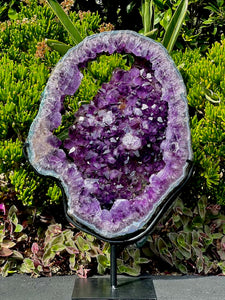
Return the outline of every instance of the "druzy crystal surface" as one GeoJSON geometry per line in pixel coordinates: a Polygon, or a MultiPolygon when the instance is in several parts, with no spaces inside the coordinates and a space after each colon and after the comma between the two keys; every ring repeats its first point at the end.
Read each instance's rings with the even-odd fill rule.
{"type": "Polygon", "coordinates": [[[52,176],[60,180],[67,197],[68,215],[73,219],[93,230],[102,237],[111,238],[117,238],[135,232],[143,227],[148,222],[170,192],[174,189],[183,181],[188,164],[192,157],[185,86],[181,77],[166,51],[161,45],[150,39],[130,31],[115,31],[102,33],[87,38],[77,46],[71,49],[60,61],[50,77],[44,92],[38,115],[32,124],[27,141],[29,145],[28,154],[30,162],[40,174],[52,176]],[[82,79],[81,68],[101,54],[108,53],[109,55],[116,52],[132,54],[135,62],[130,70],[115,69],[109,82],[104,83],[90,103],[82,106],[75,114],[73,123],[69,129],[69,136],[63,143],[52,133],[61,123],[61,114],[63,110],[63,102],[66,95],[73,95],[79,87],[82,79]]]}

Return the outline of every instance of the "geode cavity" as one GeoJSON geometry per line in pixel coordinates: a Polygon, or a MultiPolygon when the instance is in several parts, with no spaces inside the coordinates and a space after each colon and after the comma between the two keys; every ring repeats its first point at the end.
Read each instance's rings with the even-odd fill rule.
{"type": "Polygon", "coordinates": [[[52,176],[60,180],[67,197],[68,215],[73,219],[86,226],[101,236],[107,238],[115,238],[136,232],[144,226],[170,193],[185,179],[188,162],[192,157],[185,85],[173,62],[164,48],[157,42],[130,31],[114,31],[101,33],[87,38],[78,45],[67,52],[57,65],[49,79],[45,89],[38,114],[31,126],[27,141],[29,145],[28,150],[29,161],[40,174],[52,176]],[[61,123],[61,114],[63,107],[63,101],[66,95],[73,95],[79,87],[83,76],[80,70],[89,61],[104,53],[112,54],[116,52],[132,54],[135,62],[129,71],[115,69],[110,81],[104,84],[90,103],[82,106],[75,114],[74,122],[69,129],[69,136],[63,143],[52,133],[61,123]]]}

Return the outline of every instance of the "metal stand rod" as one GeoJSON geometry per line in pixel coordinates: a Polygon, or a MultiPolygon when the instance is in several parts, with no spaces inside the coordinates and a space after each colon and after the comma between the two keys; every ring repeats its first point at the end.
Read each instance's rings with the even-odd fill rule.
{"type": "Polygon", "coordinates": [[[111,268],[110,275],[111,286],[112,290],[117,288],[117,265],[116,250],[116,246],[115,244],[111,244],[110,255],[111,268]]]}

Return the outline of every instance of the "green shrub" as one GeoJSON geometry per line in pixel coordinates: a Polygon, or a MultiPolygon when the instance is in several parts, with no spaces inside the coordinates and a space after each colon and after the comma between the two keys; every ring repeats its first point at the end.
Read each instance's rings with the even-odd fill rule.
{"type": "Polygon", "coordinates": [[[196,172],[192,182],[196,196],[206,193],[211,199],[220,204],[225,204],[225,191],[224,170],[225,148],[225,58],[225,40],[223,39],[221,43],[217,42],[209,49],[205,56],[201,55],[199,50],[192,51],[187,49],[184,54],[180,53],[175,54],[174,58],[177,65],[180,65],[181,71],[186,82],[188,94],[188,100],[190,108],[191,120],[192,142],[195,160],[196,172]]]}
{"type": "MultiPolygon", "coordinates": [[[[25,5],[22,1],[20,5],[20,11],[17,15],[17,20],[10,20],[0,23],[0,28],[1,32],[0,39],[0,48],[3,52],[7,52],[8,57],[17,62],[24,61],[28,63],[30,59],[32,59],[36,52],[36,47],[38,42],[42,42],[45,38],[59,40],[62,42],[73,45],[73,42],[61,24],[55,16],[50,7],[46,4],[40,5],[37,0],[31,0],[29,5],[25,5]]],[[[84,13],[82,16],[74,12],[70,12],[69,15],[74,24],[78,29],[82,37],[83,38],[98,31],[101,23],[101,20],[98,14],[84,13]]],[[[51,61],[54,65],[57,61],[51,61]]]]}
{"type": "Polygon", "coordinates": [[[49,69],[44,64],[34,60],[28,66],[23,62],[17,63],[8,58],[8,54],[4,54],[0,59],[0,64],[4,66],[0,71],[1,75],[0,78],[0,139],[15,139],[17,138],[23,142],[28,132],[29,127],[36,114],[39,104],[39,99],[49,75],[49,69]]]}

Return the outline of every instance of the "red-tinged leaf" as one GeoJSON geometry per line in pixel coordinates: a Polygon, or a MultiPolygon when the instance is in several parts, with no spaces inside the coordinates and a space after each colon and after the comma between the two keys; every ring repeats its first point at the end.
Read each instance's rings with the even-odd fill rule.
{"type": "Polygon", "coordinates": [[[26,241],[28,238],[27,234],[21,233],[17,239],[17,243],[24,241],[26,241]]]}
{"type": "Polygon", "coordinates": [[[26,220],[25,219],[22,223],[23,228],[26,229],[28,226],[28,221],[26,220]]]}
{"type": "Polygon", "coordinates": [[[74,247],[70,246],[68,246],[67,245],[66,250],[69,254],[79,254],[79,250],[74,247]]]}
{"type": "Polygon", "coordinates": [[[41,264],[40,260],[36,258],[34,258],[33,261],[34,267],[37,268],[39,268],[37,267],[41,265],[41,264]]]}
{"type": "Polygon", "coordinates": [[[17,244],[9,240],[4,240],[2,244],[2,247],[5,248],[11,248],[15,246],[17,244]]]}
{"type": "Polygon", "coordinates": [[[0,257],[7,257],[13,254],[13,251],[8,248],[4,247],[3,246],[0,250],[0,257]]]}
{"type": "Polygon", "coordinates": [[[15,250],[13,250],[12,258],[18,259],[19,260],[23,260],[23,255],[19,252],[15,250]]]}
{"type": "Polygon", "coordinates": [[[54,225],[49,225],[48,228],[46,235],[48,233],[52,233],[54,235],[61,233],[62,229],[62,228],[61,224],[52,224],[54,225]]]}

